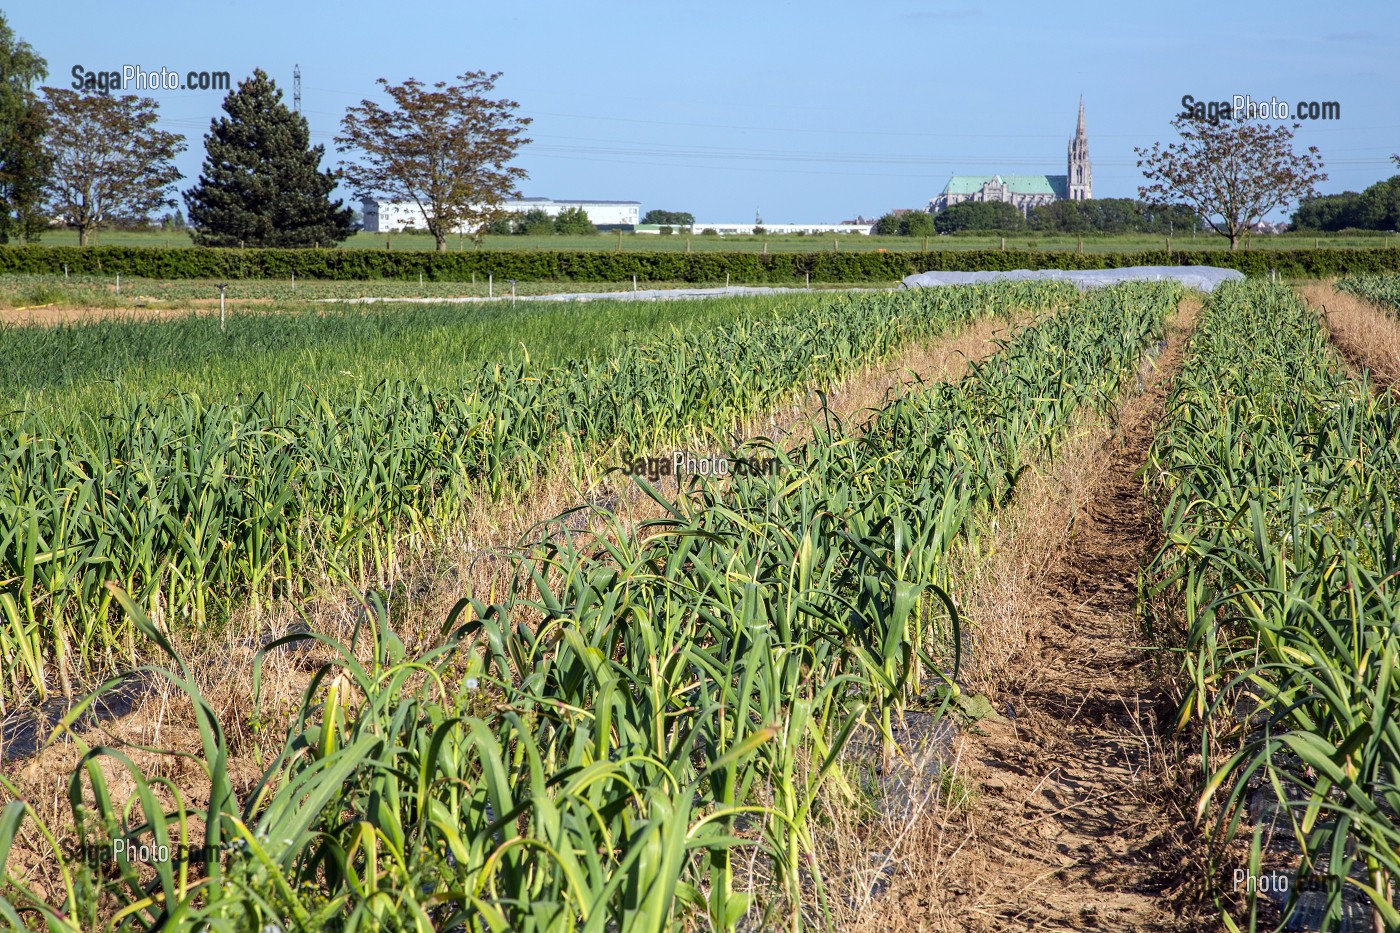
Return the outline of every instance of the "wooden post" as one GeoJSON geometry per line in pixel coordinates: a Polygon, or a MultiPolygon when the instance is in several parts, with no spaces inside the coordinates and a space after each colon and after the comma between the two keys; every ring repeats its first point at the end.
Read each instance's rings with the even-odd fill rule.
{"type": "Polygon", "coordinates": [[[687,254],[691,254],[691,240],[689,236],[687,236],[686,241],[686,250],[687,254]]]}
{"type": "Polygon", "coordinates": [[[767,256],[767,243],[764,239],[762,246],[762,255],[767,256]]]}
{"type": "Polygon", "coordinates": [[[619,228],[616,232],[617,237],[616,244],[616,251],[621,253],[622,245],[622,233],[619,228]]]}
{"type": "Polygon", "coordinates": [[[1000,238],[1000,250],[1005,252],[1006,247],[1005,238],[1004,236],[1000,238]]]}
{"type": "Polygon", "coordinates": [[[925,235],[923,238],[923,251],[928,253],[928,237],[925,235]]]}
{"type": "Polygon", "coordinates": [[[1081,254],[1083,253],[1082,246],[1082,235],[1078,237],[1077,252],[1081,254]]]}
{"type": "Polygon", "coordinates": [[[839,236],[833,238],[833,252],[839,252],[839,236]]]}

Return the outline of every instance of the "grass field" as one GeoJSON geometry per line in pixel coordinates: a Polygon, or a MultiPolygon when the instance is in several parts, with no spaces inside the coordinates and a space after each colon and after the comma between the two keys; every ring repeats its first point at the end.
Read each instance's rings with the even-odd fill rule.
{"type": "MultiPolygon", "coordinates": [[[[925,237],[881,237],[857,235],[825,236],[771,236],[657,235],[601,233],[594,236],[487,236],[478,247],[468,238],[451,237],[450,250],[600,250],[647,251],[656,250],[805,252],[835,250],[862,251],[882,249],[893,251],[925,249],[925,237]]],[[[1087,252],[1112,252],[1162,249],[1166,244],[1166,237],[1133,234],[1093,236],[1017,234],[1004,237],[1006,249],[1083,250],[1087,252]]],[[[1262,248],[1306,249],[1320,246],[1335,248],[1393,247],[1398,243],[1395,233],[1358,236],[1284,234],[1255,237],[1250,245],[1262,248]]],[[[434,249],[434,239],[426,233],[373,234],[360,232],[341,244],[342,248],[397,249],[434,249]]],[[[112,230],[99,232],[93,243],[116,246],[188,246],[190,238],[182,233],[154,231],[146,232],[112,230]]],[[[1001,248],[1002,235],[937,235],[927,238],[928,249],[976,249],[1001,248]]],[[[1173,249],[1228,249],[1228,241],[1211,233],[1180,234],[1172,238],[1173,249]]],[[[50,245],[76,245],[76,234],[69,231],[51,231],[40,242],[50,245]]]]}
{"type": "MultiPolygon", "coordinates": [[[[685,304],[312,306],[274,284],[259,298],[278,312],[0,330],[0,391],[16,402],[0,415],[0,704],[21,710],[80,696],[106,676],[145,684],[141,724],[85,733],[75,706],[31,769],[0,767],[0,916],[19,929],[826,930],[911,910],[870,892],[991,838],[1028,854],[1036,883],[1061,889],[1081,870],[1117,881],[1129,859],[1172,873],[1155,889],[1162,914],[1179,920],[1181,904],[1160,890],[1193,890],[1232,929],[1268,929],[1304,915],[1309,929],[1400,931],[1400,399],[1370,383],[1363,359],[1339,356],[1325,317],[1288,286],[1263,279],[1188,298],[1173,282],[1079,291],[1062,282],[876,293],[799,293],[685,304]],[[1122,598],[1117,638],[1150,652],[1118,673],[1135,691],[1070,699],[1054,729],[1025,667],[1047,649],[1034,627],[1041,611],[1077,620],[1108,592],[1122,598]],[[911,378],[848,418],[827,397],[870,365],[993,322],[1017,322],[958,379],[911,378]],[[686,448],[765,465],[720,479],[615,477],[621,462],[686,448]],[[529,530],[448,573],[413,562],[432,544],[463,550],[470,518],[522,511],[529,530]],[[1077,583],[1063,591],[1034,569],[1067,559],[1014,522],[1027,496],[1063,501],[1077,583]],[[862,853],[854,872],[875,878],[850,899],[833,834],[889,819],[921,854],[862,853]],[[1139,410],[1139,451],[1112,503],[1093,484],[1095,461],[1124,455],[1117,429],[1127,405],[1154,379],[1159,408],[1139,410]],[[245,645],[233,619],[346,605],[343,625],[298,615],[299,629],[245,645]],[[1004,610],[1018,662],[987,695],[968,696],[1004,610]],[[1228,869],[1284,873],[1294,885],[1286,898],[1228,890],[1228,869]],[[212,852],[206,860],[95,857],[117,843],[212,852]],[[1027,570],[1030,603],[982,576],[996,559],[1027,570]],[[537,523],[527,507],[558,479],[573,492],[537,523]],[[1030,737],[1031,756],[1014,762],[992,745],[997,731],[1030,737]],[[822,393],[797,435],[778,431],[779,418],[822,393]],[[952,736],[931,765],[913,753],[916,735],[952,736]],[[1065,858],[1062,818],[1099,844],[1065,858]],[[1142,538],[1106,549],[1094,515],[1142,538]],[[1149,799],[1168,829],[1117,818],[1149,799]],[[1096,759],[1129,773],[1119,784],[1086,779],[1096,759]],[[1005,826],[977,811],[979,794],[1005,799],[1005,826]],[[1018,772],[1034,790],[1009,795],[995,768],[1018,772]],[[428,591],[453,594],[441,617],[423,616],[428,591]],[[1101,721],[1128,722],[1125,742],[1107,743],[1101,721]]],[[[1340,283],[1400,342],[1400,276],[1353,277],[1340,283]]],[[[1065,651],[1098,657],[1098,632],[1079,632],[1065,651]]],[[[936,874],[936,891],[983,881],[936,874]]]]}

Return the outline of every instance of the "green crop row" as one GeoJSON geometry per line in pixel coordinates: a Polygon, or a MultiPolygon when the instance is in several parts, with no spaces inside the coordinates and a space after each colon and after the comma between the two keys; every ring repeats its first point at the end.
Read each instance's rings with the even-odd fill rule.
{"type": "Polygon", "coordinates": [[[1337,288],[1387,308],[1393,313],[1400,313],[1400,275],[1352,275],[1344,277],[1337,282],[1337,288]]]}
{"type": "Polygon", "coordinates": [[[159,397],[174,393],[196,393],[207,399],[281,395],[290,387],[304,383],[333,396],[391,379],[444,387],[455,386],[486,364],[528,357],[537,367],[608,356],[631,344],[649,343],[673,333],[690,334],[731,327],[738,320],[804,318],[816,313],[830,295],[804,292],[799,294],[724,297],[692,302],[595,301],[585,308],[561,303],[503,302],[486,305],[434,304],[346,306],[301,304],[296,309],[232,314],[222,328],[216,315],[180,315],[166,320],[96,320],[49,326],[17,326],[0,329],[0,418],[26,406],[50,415],[55,422],[81,429],[86,418],[100,419],[128,407],[132,395],[159,397]]]}
{"type": "Polygon", "coordinates": [[[1028,250],[972,250],[784,253],[726,252],[493,251],[487,250],[437,252],[413,250],[314,249],[309,250],[122,247],[0,246],[0,274],[47,274],[120,275],[162,279],[209,279],[223,281],[243,279],[379,279],[461,281],[493,275],[496,280],[630,282],[635,275],[640,281],[766,283],[825,282],[888,282],[927,270],[1094,269],[1141,265],[1210,265],[1236,269],[1250,275],[1269,275],[1271,270],[1288,277],[1316,277],[1400,271],[1400,248],[1271,250],[1159,250],[1124,253],[1087,253],[1028,250]]]}
{"type": "Polygon", "coordinates": [[[135,392],[123,406],[72,430],[40,413],[22,411],[0,425],[0,652],[5,696],[39,696],[134,658],[134,635],[114,610],[108,584],[117,584],[168,625],[225,617],[235,600],[304,595],[316,576],[360,585],[392,579],[399,544],[433,541],[476,497],[502,497],[560,457],[575,464],[717,435],[745,417],[892,352],[898,346],[983,316],[1077,300],[1072,286],[1017,283],[990,288],[859,295],[819,304],[808,315],[754,321],[626,348],[615,356],[544,367],[522,357],[485,367],[459,386],[436,386],[394,381],[331,394],[305,385],[245,398],[209,398],[193,393],[162,397],[135,392]]]}
{"type": "MultiPolygon", "coordinates": [[[[1180,724],[1196,724],[1201,733],[1204,788],[1199,808],[1225,840],[1252,821],[1256,830],[1248,869],[1257,879],[1266,869],[1293,872],[1285,910],[1297,922],[1310,913],[1325,930],[1343,929],[1343,915],[1356,903],[1368,904],[1366,929],[1400,930],[1393,885],[1400,868],[1400,679],[1400,527],[1400,409],[1344,375],[1320,321],[1291,290],[1263,283],[1229,283],[1210,296],[1150,458],[1163,508],[1166,543],[1152,566],[1153,585],[1185,619],[1183,628],[1158,620],[1157,635],[1182,651],[1186,695],[1180,724]]],[[[1239,929],[1259,923],[1257,896],[1250,896],[1250,917],[1232,919],[1239,929]]]]}
{"type": "Polygon", "coordinates": [[[1082,410],[1109,407],[1156,341],[1179,290],[1146,284],[1099,291],[1012,339],[962,383],[913,389],[858,426],[821,422],[812,441],[790,452],[767,448],[782,464],[779,473],[737,477],[725,488],[703,478],[672,501],[645,486],[666,512],[631,537],[617,524],[601,535],[560,531],[515,557],[514,584],[497,604],[465,599],[444,625],[446,645],[411,661],[380,611],[367,629],[370,661],[320,635],[337,658],[317,673],[276,759],[248,786],[236,788],[228,773],[229,736],[138,603],[124,601],[135,624],[173,657],[161,675],[194,700],[204,753],[188,763],[200,782],[172,802],[170,780],[145,774],[116,748],[89,748],[70,780],[69,804],[88,857],[51,853],[62,880],[49,895],[32,889],[5,859],[15,839],[55,839],[38,810],[16,800],[0,815],[0,861],[5,871],[0,911],[17,923],[23,910],[50,930],[348,930],[636,931],[830,927],[829,905],[813,839],[820,821],[813,807],[824,784],[850,794],[838,766],[850,735],[873,726],[892,744],[891,713],[920,698],[937,715],[957,693],[960,640],[956,602],[940,584],[948,548],[968,536],[972,511],[1004,504],[1029,458],[1050,454],[1082,410]],[[190,843],[215,856],[204,864],[109,857],[114,839],[151,851],[190,843]]]}

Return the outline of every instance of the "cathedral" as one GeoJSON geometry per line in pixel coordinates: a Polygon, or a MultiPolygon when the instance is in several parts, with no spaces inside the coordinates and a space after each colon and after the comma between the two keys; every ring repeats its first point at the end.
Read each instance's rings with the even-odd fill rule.
{"type": "Polygon", "coordinates": [[[1068,142],[1067,175],[999,175],[985,176],[953,175],[939,195],[928,203],[928,213],[936,213],[955,204],[967,201],[981,202],[1000,201],[1011,203],[1025,213],[1034,207],[1060,200],[1087,200],[1092,198],[1092,169],[1089,157],[1083,103],[1081,96],[1075,136],[1068,142]]]}

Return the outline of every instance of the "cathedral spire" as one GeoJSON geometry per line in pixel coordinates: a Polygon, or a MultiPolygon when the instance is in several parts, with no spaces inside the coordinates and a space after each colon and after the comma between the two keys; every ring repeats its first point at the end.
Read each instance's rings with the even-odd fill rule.
{"type": "Polygon", "coordinates": [[[1082,94],[1080,98],[1076,132],[1068,147],[1067,172],[1066,180],[1067,196],[1070,200],[1087,200],[1092,198],[1092,168],[1089,157],[1082,94]]]}

